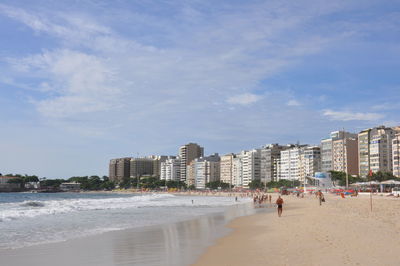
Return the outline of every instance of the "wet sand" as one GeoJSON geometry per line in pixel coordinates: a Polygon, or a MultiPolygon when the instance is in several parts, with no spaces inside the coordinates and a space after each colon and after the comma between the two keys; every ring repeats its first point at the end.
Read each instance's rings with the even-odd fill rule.
{"type": "Polygon", "coordinates": [[[400,199],[375,196],[373,198],[373,212],[370,211],[369,196],[360,196],[356,198],[348,197],[344,199],[332,195],[326,197],[327,201],[320,207],[318,201],[313,195],[302,199],[291,196],[285,196],[283,216],[279,219],[276,213],[263,213],[239,218],[232,221],[229,225],[233,232],[217,241],[215,245],[209,247],[206,251],[194,265],[231,265],[350,265],[400,265],[400,199]]]}
{"type": "Polygon", "coordinates": [[[30,265],[35,266],[72,266],[85,266],[92,265],[101,266],[124,265],[188,265],[194,262],[205,250],[209,246],[215,242],[217,238],[226,235],[230,230],[225,226],[229,221],[239,216],[255,214],[256,210],[249,204],[243,204],[230,207],[222,214],[204,215],[192,220],[182,222],[118,231],[109,232],[99,235],[70,240],[64,242],[45,244],[9,250],[0,250],[1,265],[12,266],[30,265]]]}

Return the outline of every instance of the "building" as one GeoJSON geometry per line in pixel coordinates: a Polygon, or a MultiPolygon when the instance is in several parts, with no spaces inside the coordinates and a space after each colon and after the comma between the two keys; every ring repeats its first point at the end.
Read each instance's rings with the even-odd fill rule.
{"type": "Polygon", "coordinates": [[[130,163],[130,176],[131,178],[135,178],[143,176],[153,176],[154,172],[154,162],[155,160],[151,158],[143,157],[145,158],[131,158],[130,163]]]}
{"type": "Polygon", "coordinates": [[[194,173],[195,185],[196,189],[205,189],[207,183],[220,180],[220,158],[217,153],[207,157],[202,157],[194,159],[192,165],[194,173]]]}
{"type": "Polygon", "coordinates": [[[329,172],[329,171],[333,170],[333,166],[332,157],[333,157],[332,150],[332,138],[326,138],[321,141],[321,146],[320,144],[321,150],[321,171],[324,172],[329,172]]]}
{"type": "Polygon", "coordinates": [[[357,139],[357,134],[350,133],[345,131],[335,131],[331,132],[329,137],[321,141],[321,171],[324,172],[328,172],[334,170],[333,156],[334,156],[333,146],[333,142],[340,139],[351,138],[357,139]]]}
{"type": "Polygon", "coordinates": [[[221,156],[220,165],[220,180],[225,183],[227,183],[231,185],[233,185],[233,161],[236,156],[236,155],[232,153],[230,154],[229,154],[221,156]]]}
{"type": "Polygon", "coordinates": [[[332,160],[333,170],[336,171],[344,172],[350,175],[358,175],[358,156],[359,158],[358,149],[358,138],[356,137],[347,136],[347,137],[340,139],[334,140],[332,143],[332,160]]]}
{"type": "Polygon", "coordinates": [[[301,165],[300,162],[300,155],[302,151],[302,148],[306,146],[306,145],[294,145],[288,144],[285,149],[280,152],[280,170],[278,174],[278,180],[284,179],[287,180],[300,180],[301,165]]]}
{"type": "Polygon", "coordinates": [[[259,149],[252,149],[254,150],[246,151],[242,152],[242,156],[241,160],[242,164],[242,185],[244,188],[248,188],[249,183],[253,181],[254,180],[260,180],[261,178],[261,170],[260,166],[261,158],[261,150],[259,149]]]}
{"type": "Polygon", "coordinates": [[[400,178],[400,133],[397,133],[392,141],[392,153],[393,175],[399,178],[400,178]]]}
{"type": "Polygon", "coordinates": [[[120,181],[124,178],[129,178],[130,176],[130,165],[131,157],[126,157],[124,158],[119,158],[110,160],[109,167],[109,176],[110,180],[115,181],[120,181]]]}
{"type": "Polygon", "coordinates": [[[320,147],[316,146],[307,146],[300,149],[300,181],[304,181],[306,177],[314,177],[316,172],[321,172],[321,154],[320,147]]]}
{"type": "Polygon", "coordinates": [[[187,174],[186,176],[187,171],[187,167],[190,163],[193,160],[204,156],[204,148],[195,143],[190,143],[185,145],[184,145],[179,148],[179,155],[181,164],[180,171],[180,180],[186,182],[187,174]]]}
{"type": "Polygon", "coordinates": [[[382,172],[393,172],[393,165],[392,142],[396,134],[396,130],[384,126],[380,126],[361,131],[358,135],[358,143],[359,165],[359,175],[362,177],[367,177],[370,171],[375,172],[381,171],[382,172]]]}
{"type": "Polygon", "coordinates": [[[166,161],[166,160],[171,157],[163,155],[160,155],[162,156],[157,155],[152,155],[147,157],[145,157],[153,160],[153,168],[152,175],[156,177],[160,178],[161,174],[161,163],[166,161]]]}
{"type": "Polygon", "coordinates": [[[276,181],[278,178],[278,164],[280,161],[280,152],[286,147],[276,144],[271,144],[264,146],[261,150],[260,167],[261,181],[264,182],[276,181]]]}
{"type": "Polygon", "coordinates": [[[178,181],[180,178],[180,168],[181,162],[180,164],[180,159],[175,157],[171,156],[163,162],[161,162],[160,178],[161,180],[172,181],[178,181]]]}
{"type": "Polygon", "coordinates": [[[237,154],[236,153],[232,160],[232,183],[234,186],[235,187],[242,187],[243,185],[243,164],[242,162],[243,154],[241,153],[237,154]]]}

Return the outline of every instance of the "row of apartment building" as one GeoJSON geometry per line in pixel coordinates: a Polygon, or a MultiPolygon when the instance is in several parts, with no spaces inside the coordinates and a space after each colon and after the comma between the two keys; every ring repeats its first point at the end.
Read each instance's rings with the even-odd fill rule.
{"type": "Polygon", "coordinates": [[[110,161],[110,179],[119,180],[125,177],[135,177],[145,175],[152,175],[164,180],[182,181],[199,189],[204,189],[206,183],[219,180],[237,187],[247,187],[252,180],[260,180],[264,182],[276,181],[282,179],[303,181],[306,177],[313,177],[316,172],[341,171],[354,175],[367,176],[370,171],[392,172],[396,176],[400,177],[400,166],[399,162],[400,150],[400,127],[392,128],[381,126],[361,131],[357,134],[341,131],[332,132],[328,138],[322,139],[320,145],[316,146],[293,144],[284,145],[272,144],[256,149],[223,155],[214,154],[209,156],[204,156],[204,148],[194,142],[184,145],[179,148],[178,156],[153,156],[142,158],[126,158],[114,159],[110,161]]]}

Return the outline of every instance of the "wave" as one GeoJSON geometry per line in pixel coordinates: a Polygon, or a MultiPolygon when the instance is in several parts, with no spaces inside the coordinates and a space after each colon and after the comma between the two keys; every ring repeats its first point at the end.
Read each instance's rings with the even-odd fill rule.
{"type": "Polygon", "coordinates": [[[54,215],[85,211],[96,211],[118,209],[140,208],[151,207],[187,207],[191,206],[196,207],[212,207],[233,205],[232,199],[226,198],[218,197],[218,201],[215,197],[194,197],[176,196],[169,194],[152,194],[148,195],[125,197],[117,197],[96,199],[90,198],[60,199],[54,200],[32,201],[27,201],[15,203],[0,204],[0,220],[2,222],[24,218],[31,218],[46,215],[54,215]],[[193,204],[191,199],[194,199],[193,204]]]}
{"type": "Polygon", "coordinates": [[[46,205],[42,202],[32,201],[27,201],[29,202],[22,203],[21,206],[34,207],[43,207],[46,205]]]}

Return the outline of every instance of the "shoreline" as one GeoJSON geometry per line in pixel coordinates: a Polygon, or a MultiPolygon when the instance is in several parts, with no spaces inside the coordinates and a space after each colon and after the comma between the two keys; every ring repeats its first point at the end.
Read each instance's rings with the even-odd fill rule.
{"type": "Polygon", "coordinates": [[[164,261],[169,265],[188,265],[192,263],[211,245],[220,237],[225,235],[230,231],[225,225],[236,217],[253,214],[257,211],[248,203],[229,206],[222,212],[201,215],[196,218],[177,222],[104,232],[100,234],[82,237],[54,243],[45,243],[21,248],[0,250],[0,256],[4,264],[9,266],[16,265],[53,265],[56,261],[58,266],[67,265],[93,265],[100,266],[133,264],[138,265],[165,265],[164,261]]]}
{"type": "Polygon", "coordinates": [[[197,266],[206,265],[363,265],[399,265],[398,252],[400,244],[400,199],[374,196],[373,200],[374,204],[373,211],[370,213],[369,197],[363,196],[356,198],[347,197],[343,199],[333,195],[326,195],[326,202],[320,207],[318,201],[314,196],[307,195],[304,199],[291,196],[284,196],[285,203],[282,217],[278,218],[276,211],[268,213],[261,213],[251,216],[240,217],[231,221],[227,226],[233,230],[230,234],[217,240],[216,244],[209,247],[206,251],[193,265],[197,266]]]}

